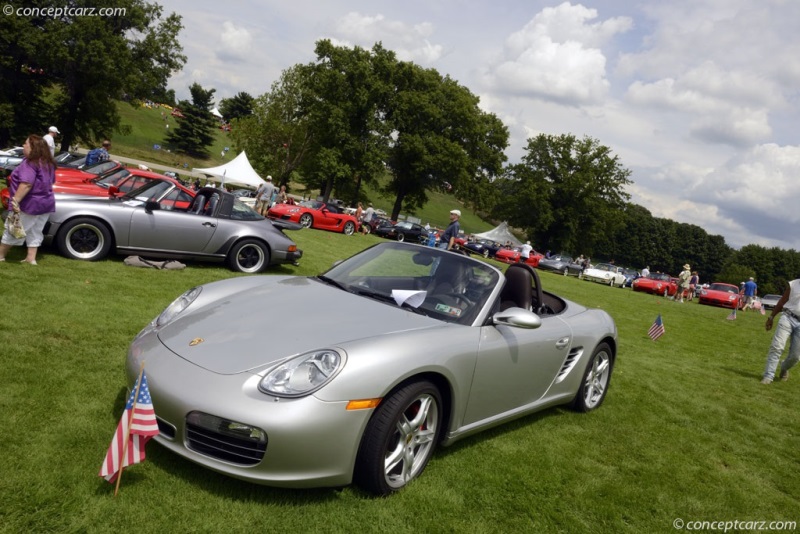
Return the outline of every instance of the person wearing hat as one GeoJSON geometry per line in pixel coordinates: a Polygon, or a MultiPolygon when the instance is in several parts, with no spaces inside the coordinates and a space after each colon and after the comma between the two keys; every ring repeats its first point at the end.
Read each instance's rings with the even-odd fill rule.
{"type": "Polygon", "coordinates": [[[450,223],[442,235],[439,245],[439,248],[447,250],[452,250],[455,244],[455,238],[459,235],[460,229],[459,220],[461,213],[459,209],[450,210],[450,223]]]}
{"type": "Polygon", "coordinates": [[[689,290],[690,281],[691,277],[691,269],[689,264],[685,264],[683,267],[683,271],[678,276],[679,281],[677,291],[674,297],[674,300],[683,303],[685,294],[687,294],[689,290]]]}
{"type": "Polygon", "coordinates": [[[275,188],[273,184],[271,175],[266,176],[266,182],[260,185],[256,193],[256,211],[266,217],[271,204],[271,201],[275,188]]]}
{"type": "Polygon", "coordinates": [[[51,153],[51,157],[55,155],[55,136],[60,134],[59,130],[54,125],[48,128],[48,133],[43,137],[49,148],[51,153]]]}

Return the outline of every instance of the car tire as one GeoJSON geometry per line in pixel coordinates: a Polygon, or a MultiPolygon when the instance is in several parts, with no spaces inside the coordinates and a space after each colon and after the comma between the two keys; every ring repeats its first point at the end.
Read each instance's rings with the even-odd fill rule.
{"type": "Polygon", "coordinates": [[[313,217],[310,213],[305,213],[300,216],[299,221],[299,222],[304,228],[308,228],[312,227],[313,223],[313,217]]]}
{"type": "Polygon", "coordinates": [[[354,234],[356,228],[355,223],[349,221],[347,222],[346,222],[344,226],[343,231],[344,234],[349,236],[354,234]]]}
{"type": "Polygon", "coordinates": [[[603,402],[609,386],[613,369],[614,357],[610,347],[607,343],[601,343],[595,350],[588,363],[581,381],[581,385],[571,405],[574,410],[580,412],[589,412],[599,407],[603,402]]]}
{"type": "Polygon", "coordinates": [[[228,256],[228,263],[231,270],[244,273],[258,273],[263,271],[270,265],[270,253],[267,246],[263,243],[257,240],[251,239],[245,239],[235,244],[228,256]]]}
{"type": "Polygon", "coordinates": [[[401,489],[422,473],[433,453],[437,444],[444,413],[440,392],[432,382],[418,381],[402,387],[383,400],[367,425],[359,447],[353,479],[362,489],[377,495],[386,495],[401,489]]]}
{"type": "Polygon", "coordinates": [[[98,261],[107,257],[112,245],[112,238],[110,230],[104,223],[96,219],[85,217],[81,217],[69,221],[60,228],[56,240],[58,247],[64,256],[71,259],[90,261],[98,261]]]}
{"type": "Polygon", "coordinates": [[[615,287],[615,279],[612,277],[610,280],[609,284],[611,288],[615,287]]]}
{"type": "Polygon", "coordinates": [[[405,237],[403,233],[402,232],[397,234],[396,239],[399,242],[403,242],[405,239],[405,237]]]}

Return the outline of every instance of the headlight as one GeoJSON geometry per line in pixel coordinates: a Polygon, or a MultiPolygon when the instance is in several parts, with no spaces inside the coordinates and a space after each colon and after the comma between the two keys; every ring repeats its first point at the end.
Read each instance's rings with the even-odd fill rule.
{"type": "Polygon", "coordinates": [[[269,372],[260,382],[259,387],[265,393],[282,397],[297,397],[307,395],[319,389],[332,379],[344,365],[344,359],[340,353],[331,349],[324,349],[304,354],[291,359],[269,372]]]}
{"type": "Polygon", "coordinates": [[[202,290],[201,287],[194,287],[177,298],[161,313],[155,321],[155,326],[160,327],[169,323],[189,306],[200,294],[202,290]]]}

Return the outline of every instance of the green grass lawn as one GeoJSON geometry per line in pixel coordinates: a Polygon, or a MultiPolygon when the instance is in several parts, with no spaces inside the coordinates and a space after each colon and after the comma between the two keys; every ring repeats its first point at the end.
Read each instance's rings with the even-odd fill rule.
{"type": "MultiPolygon", "coordinates": [[[[599,410],[585,415],[558,408],[521,419],[438,450],[421,478],[398,494],[384,499],[373,498],[352,487],[342,489],[290,490],[257,486],[222,476],[177,457],[153,442],[147,448],[147,461],[125,470],[119,496],[97,474],[126,400],[123,366],[129,341],[175,297],[193,285],[238,276],[221,266],[191,263],[183,271],[163,271],[126,267],[119,256],[96,264],[67,260],[51,250],[41,250],[38,267],[18,264],[24,252],[15,248],[0,266],[5,310],[0,316],[0,343],[3,362],[0,375],[0,532],[356,532],[598,532],[674,532],[672,521],[799,520],[800,472],[796,452],[800,431],[800,368],[788,383],[758,384],[771,334],[764,331],[764,317],[743,312],[736,321],[727,321],[728,310],[669,300],[547,273],[541,275],[544,288],[590,307],[604,308],[615,318],[619,331],[619,356],[606,402],[599,410]],[[660,312],[667,333],[655,343],[647,337],[647,330],[660,312]]],[[[289,233],[306,253],[299,266],[274,268],[269,274],[312,275],[380,239],[373,236],[348,236],[313,230],[289,233]]],[[[281,333],[265,323],[265,341],[281,333]]]]}

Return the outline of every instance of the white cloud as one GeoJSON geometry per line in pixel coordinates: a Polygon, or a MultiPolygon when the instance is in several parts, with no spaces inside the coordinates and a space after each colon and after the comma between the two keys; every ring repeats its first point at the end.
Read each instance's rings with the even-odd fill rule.
{"type": "Polygon", "coordinates": [[[443,53],[443,49],[441,45],[431,43],[429,39],[434,33],[434,25],[428,22],[423,22],[411,25],[401,21],[388,19],[382,14],[370,16],[355,12],[350,12],[336,21],[333,30],[334,36],[333,40],[342,45],[352,46],[353,44],[366,48],[371,48],[376,42],[381,42],[384,47],[395,52],[400,60],[411,61],[424,65],[429,65],[439,59],[443,53]]]}
{"type": "Polygon", "coordinates": [[[222,25],[222,32],[220,35],[220,46],[216,52],[217,57],[223,60],[230,61],[241,61],[247,59],[251,53],[252,43],[253,39],[250,31],[244,28],[237,28],[232,21],[225,21],[222,25]]]}
{"type": "Polygon", "coordinates": [[[588,104],[602,102],[608,91],[609,83],[606,77],[606,57],[600,47],[618,33],[625,32],[631,27],[632,21],[625,17],[614,18],[597,23],[590,22],[599,17],[596,10],[566,2],[554,8],[545,8],[521,29],[506,39],[503,55],[497,66],[489,68],[488,82],[496,91],[566,103],[588,104]]]}

